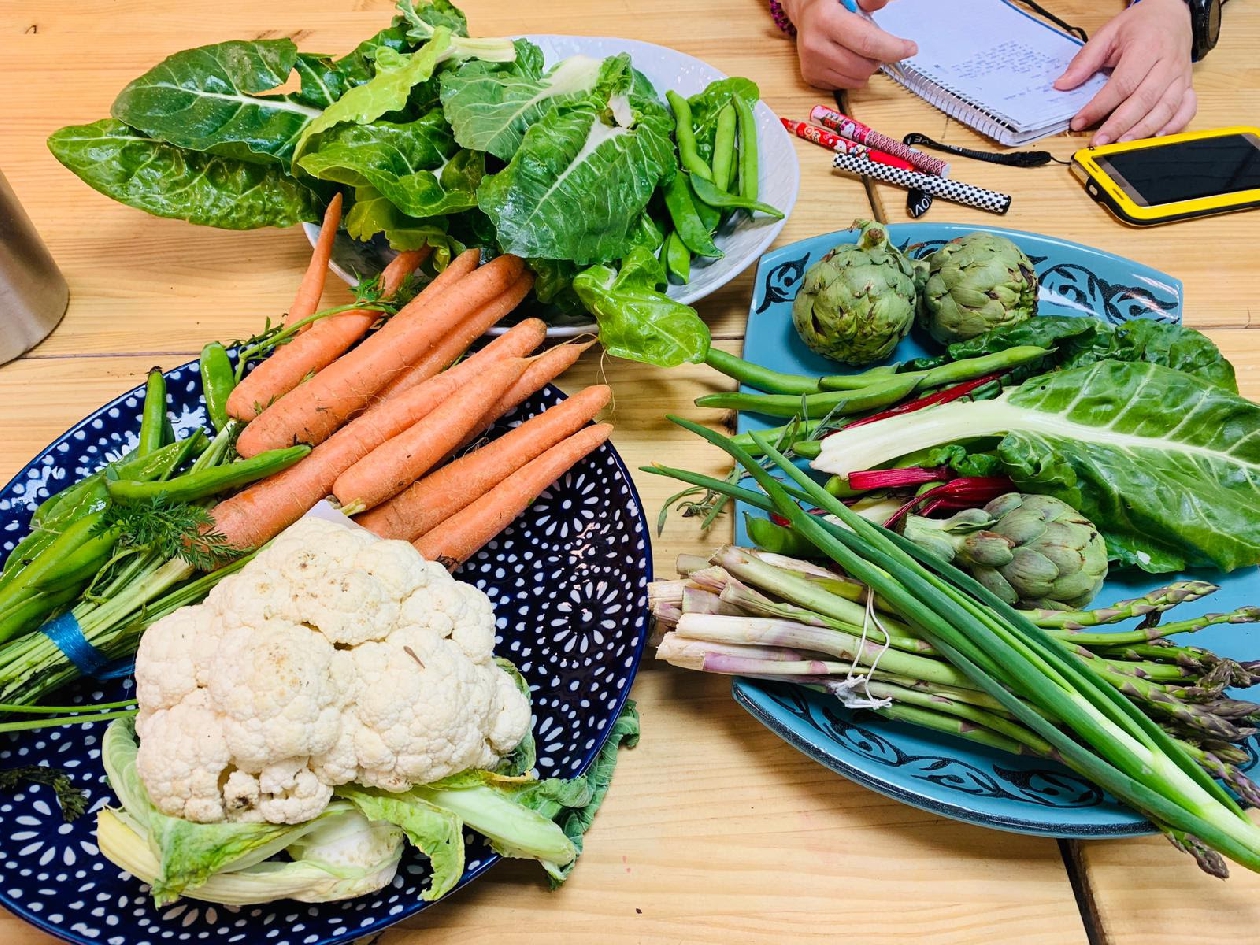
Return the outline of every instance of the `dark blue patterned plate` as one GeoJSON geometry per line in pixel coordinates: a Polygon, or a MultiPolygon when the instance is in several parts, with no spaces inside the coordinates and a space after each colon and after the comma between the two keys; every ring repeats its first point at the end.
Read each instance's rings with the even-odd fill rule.
{"type": "MultiPolygon", "coordinates": [[[[642,654],[647,628],[646,588],[651,576],[648,528],[632,478],[612,446],[607,443],[544,493],[527,512],[456,574],[485,591],[494,601],[498,618],[497,652],[513,660],[532,685],[539,775],[568,777],[582,772],[600,749],[627,696],[642,654]]],[[[0,799],[0,903],[40,928],[69,942],[131,945],[209,941],[250,945],[333,945],[373,933],[428,906],[418,898],[429,873],[426,859],[409,852],[392,884],[373,895],[317,907],[287,900],[263,907],[226,908],[188,900],[157,909],[144,886],[103,858],[94,843],[96,809],[116,802],[107,785],[98,753],[103,724],[0,737],[0,768],[41,762],[67,770],[90,797],[90,814],[66,825],[51,790],[37,785],[0,799]]],[[[135,389],[99,409],[56,440],[0,491],[0,561],[26,532],[30,513],[47,495],[84,476],[134,446],[142,389],[135,389]]],[[[206,423],[196,361],[168,372],[168,411],[181,436],[206,423]]],[[[77,685],[58,694],[59,705],[127,698],[134,685],[128,680],[107,685],[77,685]]],[[[485,843],[470,833],[462,887],[498,860],[485,843]]],[[[564,398],[550,386],[504,420],[495,435],[564,398]]]]}
{"type": "MultiPolygon", "coordinates": [[[[1063,766],[1005,753],[890,721],[868,712],[845,710],[834,698],[789,687],[737,679],[733,688],[736,701],[782,738],[827,767],[888,796],[949,817],[1001,829],[1057,837],[1119,837],[1153,832],[1148,822],[1063,766]]],[[[1018,244],[1034,262],[1040,279],[1040,314],[1096,315],[1114,323],[1138,317],[1180,322],[1183,289],[1179,280],[1129,260],[1056,238],[999,228],[917,223],[889,226],[891,241],[916,256],[924,256],[948,240],[982,228],[1005,235],[1018,244]]],[[[848,230],[804,240],[763,256],[757,274],[743,356],[754,362],[789,373],[836,373],[837,365],[814,354],[802,344],[792,325],[791,305],[807,267],[836,245],[856,240],[856,231],[848,230]]],[[[1221,590],[1205,600],[1180,606],[1176,612],[1188,616],[1254,604],[1260,597],[1260,575],[1255,568],[1230,574],[1206,573],[1193,575],[1222,585],[1221,590]]],[[[1236,659],[1260,658],[1260,628],[1232,625],[1196,633],[1194,642],[1236,659]]],[[[1168,582],[1139,574],[1111,577],[1097,601],[1099,606],[1142,593],[1168,582]]],[[[899,345],[891,362],[929,354],[929,346],[913,334],[899,345]]],[[[754,417],[740,415],[739,431],[772,425],[754,417]]],[[[737,541],[747,543],[742,514],[737,519],[737,541]]]]}

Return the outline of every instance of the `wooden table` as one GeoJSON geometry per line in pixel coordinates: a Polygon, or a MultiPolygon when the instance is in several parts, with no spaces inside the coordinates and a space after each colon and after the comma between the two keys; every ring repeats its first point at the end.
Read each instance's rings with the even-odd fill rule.
{"type": "MultiPolygon", "coordinates": [[[[545,943],[549,945],[808,942],[1025,943],[1256,941],[1260,934],[1255,880],[1240,876],[1227,885],[1207,880],[1157,839],[1079,847],[953,823],[882,798],[818,767],[754,723],[731,702],[726,681],[647,664],[633,688],[645,720],[642,744],[623,755],[614,789],[590,836],[581,867],[559,893],[548,893],[534,865],[507,863],[449,902],[381,936],[381,943],[545,943]]],[[[42,142],[58,126],[101,118],[121,85],[176,49],[233,38],[291,36],[305,49],[339,53],[382,26],[391,14],[388,0],[226,0],[199,6],[164,0],[84,0],[70,8],[50,0],[12,0],[1,7],[0,154],[4,171],[71,282],[73,300],[63,325],[34,352],[0,370],[0,482],[70,424],[116,393],[136,385],[154,362],[168,369],[194,356],[207,339],[244,337],[287,306],[309,251],[299,231],[226,233],[146,217],[93,193],[51,159],[42,142]]],[[[960,163],[957,174],[1015,193],[1015,208],[1006,223],[1091,243],[1167,269],[1187,281],[1188,320],[1211,331],[1237,364],[1247,392],[1260,396],[1260,347],[1246,330],[1258,282],[1250,264],[1260,215],[1243,215],[1137,234],[1113,224],[1060,169],[974,172],[960,163]]],[[[802,86],[791,47],[777,35],[759,0],[596,0],[562,6],[470,0],[464,5],[477,35],[559,32],[630,37],[664,43],[758,81],[772,109],[798,118],[825,97],[802,86]]],[[[695,396],[722,387],[722,379],[703,366],[661,371],[590,356],[563,380],[568,389],[605,377],[615,390],[616,443],[631,469],[664,456],[695,468],[723,469],[721,459],[663,421],[668,410],[720,425],[731,418],[690,405],[695,396]]],[[[1200,72],[1201,126],[1260,121],[1260,69],[1248,53],[1260,40],[1260,10],[1236,2],[1227,12],[1225,41],[1200,72]]],[[[831,175],[825,154],[799,141],[803,194],[780,239],[784,243],[837,228],[873,212],[861,184],[831,175]]],[[[973,143],[969,134],[880,80],[852,100],[857,115],[891,134],[920,129],[944,140],[973,143]]],[[[701,305],[721,347],[738,352],[752,283],[749,273],[701,305]]],[[[667,574],[679,552],[698,552],[730,536],[726,522],[702,539],[691,522],[671,521],[655,544],[655,566],[667,574]]],[[[52,941],[6,913],[0,913],[0,943],[26,945],[52,941]]],[[[639,476],[644,503],[653,515],[671,489],[660,478],[639,476]]],[[[1061,0],[1069,18],[1097,25],[1084,0],[1061,0]]],[[[928,220],[982,220],[941,203],[928,220]]],[[[898,192],[880,191],[890,219],[902,219],[898,192]]],[[[1049,146],[1066,156],[1077,142],[1058,140],[1049,146]]]]}

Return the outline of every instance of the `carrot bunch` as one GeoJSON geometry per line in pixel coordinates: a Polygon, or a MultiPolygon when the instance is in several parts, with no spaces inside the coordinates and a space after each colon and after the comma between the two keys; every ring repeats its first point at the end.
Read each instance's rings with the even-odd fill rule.
{"type": "MultiPolygon", "coordinates": [[[[606,386],[591,387],[466,455],[457,455],[503,417],[570,367],[591,343],[567,343],[535,356],[547,330],[539,319],[525,319],[475,354],[466,355],[477,339],[519,305],[532,288],[533,278],[520,258],[507,254],[480,266],[479,250],[470,250],[457,257],[410,302],[369,335],[380,313],[352,310],[318,320],[261,364],[236,389],[227,407],[232,416],[247,423],[236,444],[244,458],[282,446],[306,443],[314,449],[295,465],[228,498],[213,509],[211,529],[240,549],[261,546],[330,494],[365,527],[384,538],[410,540],[427,557],[455,568],[501,531],[553,482],[609,438],[611,424],[590,425],[612,395],[606,386]]],[[[315,313],[324,285],[332,244],[322,236],[336,231],[341,206],[334,200],[326,215],[324,229],[286,323],[290,325],[315,313]]],[[[428,256],[423,250],[399,255],[381,276],[382,295],[392,297],[428,256]]]]}

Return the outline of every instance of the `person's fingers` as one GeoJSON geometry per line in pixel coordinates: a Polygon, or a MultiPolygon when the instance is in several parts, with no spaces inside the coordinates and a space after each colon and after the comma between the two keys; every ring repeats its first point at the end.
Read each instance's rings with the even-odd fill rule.
{"type": "Polygon", "coordinates": [[[1114,32],[1105,27],[1093,36],[1079,51],[1059,78],[1054,82],[1054,88],[1064,92],[1078,87],[1096,73],[1105,65],[1112,50],[1114,32]]]}
{"type": "Polygon", "coordinates": [[[836,43],[828,56],[828,64],[839,73],[855,78],[862,82],[866,81],[881,67],[881,63],[874,59],[865,58],[853,51],[836,43]]]}
{"type": "Polygon", "coordinates": [[[1115,139],[1121,143],[1150,137],[1169,122],[1179,109],[1185,93],[1185,82],[1179,75],[1167,88],[1155,106],[1143,117],[1115,139]]]}
{"type": "MultiPolygon", "coordinates": [[[[1150,71],[1139,85],[1109,115],[1095,134],[1091,142],[1095,146],[1101,146],[1118,140],[1159,105],[1175,74],[1167,64],[1159,63],[1150,71]]],[[[1171,110],[1166,118],[1171,116],[1171,110]]]]}
{"type": "Polygon", "coordinates": [[[1160,137],[1176,133],[1184,129],[1193,118],[1197,111],[1197,94],[1193,88],[1186,88],[1180,106],[1172,119],[1162,128],[1156,132],[1156,136],[1160,137]]]}
{"type": "Polygon", "coordinates": [[[858,4],[861,9],[868,13],[876,12],[886,6],[890,0],[858,0],[858,4]]]}
{"type": "Polygon", "coordinates": [[[1072,130],[1078,130],[1089,127],[1111,113],[1122,103],[1132,97],[1155,65],[1155,59],[1130,55],[1121,61],[1105,85],[1077,114],[1071,121],[1072,130]]]}
{"type": "Polygon", "coordinates": [[[883,30],[872,22],[854,14],[847,14],[844,20],[843,29],[838,31],[832,38],[834,42],[852,51],[862,58],[883,63],[896,62],[914,55],[918,52],[916,43],[892,35],[883,30]]]}

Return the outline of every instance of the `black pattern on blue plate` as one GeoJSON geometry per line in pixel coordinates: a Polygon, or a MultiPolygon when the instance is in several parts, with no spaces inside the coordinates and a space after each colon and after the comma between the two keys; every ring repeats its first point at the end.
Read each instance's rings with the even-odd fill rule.
{"type": "Polygon", "coordinates": [[[1113,324],[1119,324],[1137,318],[1146,318],[1169,323],[1176,323],[1179,300],[1171,287],[1152,281],[1137,284],[1111,283],[1083,265],[1066,263],[1057,265],[1039,272],[1040,289],[1043,294],[1050,294],[1070,304],[1078,306],[1113,324]]]}
{"type": "MultiPolygon", "coordinates": [[[[606,444],[544,493],[525,514],[458,571],[458,577],[483,589],[495,603],[498,633],[497,652],[515,661],[534,691],[534,725],[541,776],[572,776],[585,768],[601,746],[625,700],[640,659],[647,629],[646,589],[651,577],[647,524],[631,478],[615,451],[606,444]]],[[[104,725],[86,725],[0,737],[0,768],[39,762],[66,769],[88,794],[90,814],[65,825],[49,788],[35,785],[0,799],[0,904],[53,934],[74,942],[131,945],[209,941],[247,945],[323,945],[357,940],[422,909],[419,892],[428,881],[428,861],[409,851],[393,883],[372,896],[316,906],[286,901],[263,907],[226,908],[190,900],[155,909],[147,888],[104,859],[95,845],[95,811],[114,802],[100,762],[99,742],[104,725]]],[[[0,561],[25,533],[32,510],[47,496],[134,446],[141,387],[102,407],[62,436],[0,490],[0,561]]],[[[196,361],[168,373],[168,411],[180,436],[205,423],[196,361]]],[[[128,697],[135,686],[130,679],[106,685],[84,683],[66,690],[62,697],[75,704],[128,697]]],[[[463,885],[498,860],[483,841],[469,834],[463,885]]],[[[556,388],[547,388],[498,425],[494,436],[562,399],[556,388]]]]}
{"type": "Polygon", "coordinates": [[[770,305],[778,302],[791,301],[796,297],[799,284],[803,278],[809,258],[807,254],[798,258],[780,263],[767,272],[763,286],[762,299],[754,314],[759,314],[765,311],[770,305]]]}
{"type": "Polygon", "coordinates": [[[996,766],[982,768],[946,754],[911,754],[859,722],[870,713],[845,709],[838,701],[822,701],[797,687],[765,686],[774,700],[787,711],[853,753],[871,762],[897,769],[915,779],[930,782],[943,788],[974,797],[1000,798],[1027,802],[1050,808],[1073,808],[1097,806],[1105,799],[1102,790],[1064,769],[1011,770],[996,766]]]}

